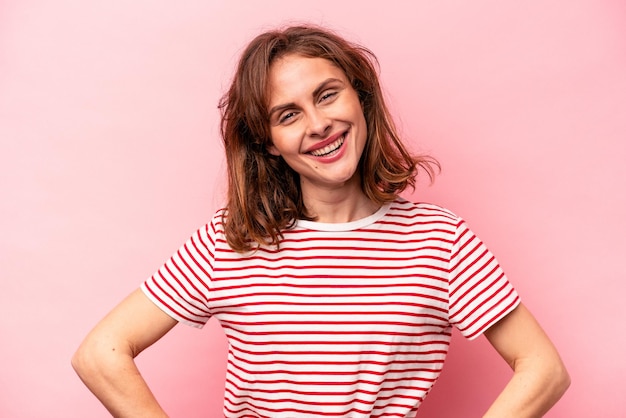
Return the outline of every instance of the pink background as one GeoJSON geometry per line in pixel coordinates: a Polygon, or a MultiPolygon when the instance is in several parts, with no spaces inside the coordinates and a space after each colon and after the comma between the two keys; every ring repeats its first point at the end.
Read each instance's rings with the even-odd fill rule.
{"type": "MultiPolygon", "coordinates": [[[[263,29],[285,22],[306,20],[330,26],[375,50],[381,62],[383,83],[403,133],[414,149],[431,152],[445,168],[433,187],[422,184],[412,198],[440,203],[465,217],[496,254],[525,301],[557,344],[574,380],[569,391],[548,417],[621,417],[626,409],[623,391],[626,373],[624,319],[626,206],[626,7],[623,1],[394,1],[376,2],[317,0],[304,4],[292,1],[158,1],[107,2],[5,0],[0,3],[0,270],[0,417],[108,417],[71,370],[69,358],[85,334],[111,307],[149,275],[222,203],[225,180],[216,103],[228,84],[235,59],[246,41],[263,29]]],[[[172,417],[212,417],[220,415],[226,342],[214,321],[202,332],[180,326],[138,359],[144,374],[172,417]]],[[[421,412],[421,417],[479,416],[507,379],[508,369],[483,339],[469,343],[456,333],[447,367],[421,412]]]]}

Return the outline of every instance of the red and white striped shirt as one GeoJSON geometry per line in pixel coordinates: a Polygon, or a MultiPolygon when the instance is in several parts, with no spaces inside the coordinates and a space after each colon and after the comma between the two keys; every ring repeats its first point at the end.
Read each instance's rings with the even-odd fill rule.
{"type": "Polygon", "coordinates": [[[172,317],[191,326],[200,327],[211,317],[215,317],[224,329],[229,345],[224,407],[225,417],[412,417],[441,372],[450,342],[452,326],[456,326],[465,337],[473,339],[517,306],[519,298],[494,257],[459,217],[440,207],[428,204],[415,204],[399,198],[368,217],[354,222],[333,224],[299,220],[293,229],[285,231],[279,248],[262,248],[251,254],[238,254],[227,245],[221,223],[222,211],[218,212],[211,223],[197,231],[142,287],[147,296],[172,317]]]}

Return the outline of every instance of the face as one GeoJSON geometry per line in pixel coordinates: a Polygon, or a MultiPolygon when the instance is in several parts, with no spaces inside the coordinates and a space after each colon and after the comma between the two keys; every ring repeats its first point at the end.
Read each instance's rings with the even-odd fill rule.
{"type": "Polygon", "coordinates": [[[359,98],[343,71],[329,61],[321,58],[310,58],[297,55],[288,55],[272,63],[269,81],[270,92],[269,96],[270,130],[272,144],[269,148],[269,153],[282,156],[288,165],[300,175],[302,191],[306,195],[344,188],[360,188],[357,169],[366,142],[367,134],[366,123],[359,98]]]}

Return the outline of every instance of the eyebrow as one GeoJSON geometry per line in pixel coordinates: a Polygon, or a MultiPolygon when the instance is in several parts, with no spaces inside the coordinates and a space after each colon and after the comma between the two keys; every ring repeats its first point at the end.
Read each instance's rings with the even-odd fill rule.
{"type": "MultiPolygon", "coordinates": [[[[319,84],[312,93],[313,97],[317,96],[322,91],[327,88],[328,84],[335,82],[339,82],[343,84],[345,83],[341,80],[336,78],[328,78],[319,84]]],[[[294,107],[296,106],[294,102],[290,102],[272,107],[268,113],[270,119],[275,112],[294,107]]]]}

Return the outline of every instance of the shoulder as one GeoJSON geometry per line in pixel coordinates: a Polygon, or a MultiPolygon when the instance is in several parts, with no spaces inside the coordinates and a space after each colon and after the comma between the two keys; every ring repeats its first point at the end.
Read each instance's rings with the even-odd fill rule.
{"type": "Polygon", "coordinates": [[[227,213],[228,213],[226,208],[220,208],[215,211],[212,217],[209,222],[204,226],[213,233],[223,233],[225,220],[227,217],[227,213]]]}
{"type": "Polygon", "coordinates": [[[388,204],[388,208],[385,214],[377,223],[379,228],[392,233],[404,235],[406,239],[416,240],[437,239],[452,243],[454,240],[459,227],[463,222],[461,218],[451,211],[445,208],[435,204],[423,202],[416,203],[400,197],[388,204]]]}
{"type": "Polygon", "coordinates": [[[200,226],[191,237],[190,240],[200,240],[208,247],[213,247],[217,241],[223,240],[224,232],[224,218],[226,213],[226,209],[220,209],[216,211],[208,222],[200,226]]]}
{"type": "Polygon", "coordinates": [[[410,201],[402,197],[398,197],[391,203],[387,215],[393,217],[412,219],[418,219],[435,221],[440,221],[446,223],[451,223],[455,225],[459,224],[463,220],[451,210],[435,204],[424,202],[416,202],[410,201]]]}

